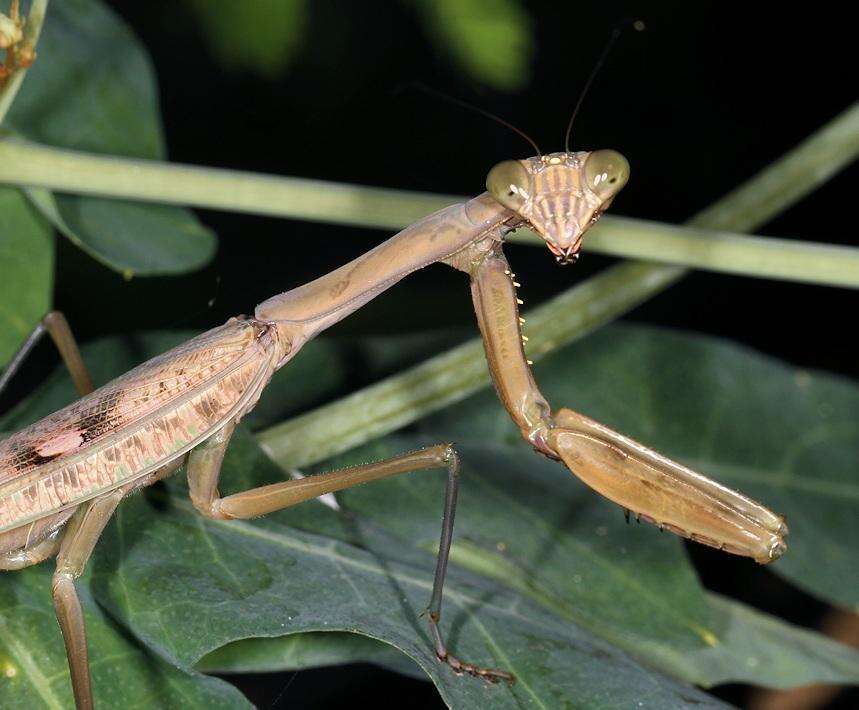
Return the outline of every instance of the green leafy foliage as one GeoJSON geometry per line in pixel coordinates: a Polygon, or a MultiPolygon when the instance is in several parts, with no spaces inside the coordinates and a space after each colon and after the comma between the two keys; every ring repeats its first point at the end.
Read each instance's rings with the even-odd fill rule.
{"type": "MultiPolygon", "coordinates": [[[[338,642],[321,631],[358,633],[396,647],[431,677],[445,700],[454,707],[541,705],[555,707],[574,697],[582,707],[623,707],[642,700],[657,707],[715,703],[689,685],[745,680],[772,686],[859,681],[859,654],[812,632],[801,630],[730,600],[704,592],[686,558],[682,542],[647,525],[625,525],[620,509],[587,490],[559,465],[535,456],[517,436],[493,394],[485,392],[426,420],[411,434],[386,437],[325,465],[324,469],[388,456],[428,443],[456,439],[464,461],[460,507],[442,625],[453,649],[468,660],[513,669],[520,681],[511,688],[458,678],[434,660],[421,612],[429,598],[444,479],[443,473],[411,474],[338,494],[342,513],[313,502],[254,521],[212,522],[199,517],[190,504],[182,477],[173,478],[166,487],[126,501],[109,527],[80,586],[91,591],[85,602],[89,621],[105,613],[116,625],[103,628],[136,639],[153,657],[150,670],[164,660],[190,674],[184,681],[203,694],[193,664],[230,670],[262,670],[365,659],[403,669],[403,662],[368,640],[338,642]]],[[[719,415],[739,390],[747,397],[769,387],[778,401],[760,399],[770,415],[810,422],[817,415],[815,397],[796,398],[793,389],[825,393],[837,406],[833,421],[847,419],[859,399],[852,384],[822,375],[797,373],[771,360],[712,340],[642,328],[612,327],[558,353],[539,365],[536,373],[553,402],[571,404],[685,460],[706,461],[707,472],[740,456],[755,463],[761,424],[726,426],[719,415]]],[[[4,620],[15,619],[17,605],[40,610],[33,624],[38,638],[62,661],[61,641],[50,613],[48,564],[3,578],[4,620]]],[[[240,431],[226,458],[222,491],[231,492],[284,478],[245,431],[240,431]]],[[[86,352],[99,380],[170,344],[172,336],[100,342],[86,352]]],[[[0,423],[7,431],[59,406],[73,395],[66,379],[55,375],[36,396],[0,423]]],[[[112,648],[100,630],[92,644],[96,693],[105,692],[126,663],[103,654],[100,643],[112,648]]],[[[805,489],[836,474],[829,469],[835,459],[812,472],[806,465],[794,475],[807,485],[785,487],[785,496],[807,501],[805,489]]],[[[790,550],[776,567],[815,548],[795,518],[790,550]]],[[[293,402],[317,400],[325,392],[296,378],[293,402]]],[[[1,647],[26,682],[38,686],[12,648],[1,647]]],[[[770,504],[766,479],[742,483],[770,504]]],[[[794,434],[774,420],[763,432],[769,439],[794,434]]],[[[840,530],[845,548],[856,544],[850,530],[840,530]]],[[[306,358],[312,366],[322,350],[306,358]]]]}
{"type": "Polygon", "coordinates": [[[195,666],[199,670],[208,673],[219,673],[268,672],[305,669],[360,662],[374,663],[400,673],[421,679],[426,679],[426,675],[416,663],[390,645],[370,637],[344,632],[307,632],[299,634],[267,638],[263,637],[238,641],[226,645],[203,657],[195,666]]]}
{"type": "MultiPolygon", "coordinates": [[[[504,91],[513,91],[526,85],[530,79],[530,62],[535,49],[531,17],[518,0],[420,0],[403,4],[415,9],[425,26],[429,40],[435,45],[440,55],[451,58],[457,68],[475,82],[504,91]]],[[[275,78],[283,74],[305,46],[312,6],[304,0],[259,0],[253,3],[214,3],[203,0],[188,0],[188,4],[198,20],[210,47],[226,70],[252,71],[264,77],[275,78]]]]}
{"type": "MultiPolygon", "coordinates": [[[[61,710],[74,706],[64,649],[51,602],[51,564],[15,572],[14,580],[4,578],[0,584],[0,705],[5,708],[46,708],[61,710]]],[[[158,708],[194,707],[229,708],[252,708],[238,690],[226,682],[170,665],[142,647],[111,619],[92,599],[86,586],[81,584],[80,596],[85,607],[90,648],[97,649],[92,665],[99,707],[158,708]]]]}
{"type": "Polygon", "coordinates": [[[214,253],[215,244],[212,233],[198,221],[191,211],[170,206],[57,194],[41,189],[29,188],[25,191],[34,204],[65,236],[95,259],[112,268],[122,271],[125,276],[185,273],[204,264],[214,253]]]}
{"type": "MultiPolygon", "coordinates": [[[[816,633],[792,625],[716,594],[707,593],[711,606],[717,616],[725,638],[723,647],[702,647],[689,659],[677,658],[676,662],[685,666],[690,677],[694,677],[698,668],[714,663],[713,669],[699,678],[700,685],[713,685],[713,678],[721,677],[732,681],[777,687],[791,687],[813,682],[824,682],[827,677],[835,684],[855,677],[856,654],[849,649],[827,640],[816,633]],[[822,653],[824,662],[810,666],[807,660],[822,653]],[[739,659],[725,652],[726,648],[743,650],[739,659]],[[782,648],[800,648],[800,653],[784,654],[782,648]]],[[[408,675],[423,677],[420,667],[385,643],[352,634],[312,632],[279,637],[247,639],[231,643],[207,655],[195,665],[198,670],[215,673],[250,673],[297,670],[343,663],[368,662],[408,675]]]]}
{"type": "Polygon", "coordinates": [[[50,307],[53,283],[54,243],[49,227],[35,212],[18,190],[0,187],[0,272],[3,276],[3,296],[0,300],[0,365],[4,365],[21,344],[36,323],[50,307]]]}
{"type": "MultiPolygon", "coordinates": [[[[120,20],[95,0],[69,0],[51,5],[38,46],[38,60],[30,70],[7,118],[7,124],[21,135],[46,144],[86,151],[144,158],[164,158],[164,148],[153,68],[143,48],[120,20]]],[[[198,222],[191,211],[167,206],[152,207],[79,195],[53,196],[44,191],[33,192],[33,202],[56,227],[95,259],[128,275],[180,274],[203,266],[215,252],[215,236],[198,222]]]]}
{"type": "Polygon", "coordinates": [[[530,63],[534,50],[534,40],[529,14],[517,0],[422,0],[415,5],[425,19],[431,36],[441,47],[445,55],[452,56],[464,72],[474,80],[496,89],[510,91],[520,89],[530,81],[530,63]]]}
{"type": "Polygon", "coordinates": [[[308,22],[308,3],[303,0],[258,0],[252,3],[213,3],[202,0],[189,0],[189,4],[199,20],[212,49],[218,56],[225,68],[232,70],[252,70],[261,75],[275,79],[288,67],[296,52],[301,48],[308,22]]]}

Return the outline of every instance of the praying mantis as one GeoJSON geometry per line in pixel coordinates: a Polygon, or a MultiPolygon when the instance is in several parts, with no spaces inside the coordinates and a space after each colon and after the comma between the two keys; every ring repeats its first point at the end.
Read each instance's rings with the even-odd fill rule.
{"type": "Polygon", "coordinates": [[[94,708],[84,616],[75,585],[108,521],[124,498],[186,466],[192,504],[204,517],[225,520],[253,518],[346,488],[413,471],[439,469],[447,472],[442,528],[433,585],[426,616],[436,656],[455,673],[514,683],[512,673],[458,659],[446,644],[440,625],[444,581],[453,534],[460,460],[455,446],[446,442],[373,463],[268,485],[223,497],[217,491],[221,464],[236,424],[254,407],[274,372],[287,364],[310,339],[332,326],[411,273],[438,262],[467,273],[490,372],[501,402],[527,442],[539,454],[561,463],[594,490],[647,521],[685,537],[766,564],[784,554],[787,529],[784,519],[760,504],[569,408],[553,409],[540,392],[524,352],[515,277],[503,253],[504,235],[525,224],[540,235],[559,264],[577,261],[584,236],[629,180],[629,163],[614,150],[576,151],[568,150],[498,163],[488,174],[485,193],[425,217],[363,255],[324,276],[258,304],[253,316],[239,316],[149,361],[95,391],[68,324],[60,313],[49,313],[27,339],[0,380],[0,390],[44,332],[53,338],[83,398],[0,442],[0,569],[15,570],[57,557],[51,593],[65,645],[77,709],[94,708]]]}

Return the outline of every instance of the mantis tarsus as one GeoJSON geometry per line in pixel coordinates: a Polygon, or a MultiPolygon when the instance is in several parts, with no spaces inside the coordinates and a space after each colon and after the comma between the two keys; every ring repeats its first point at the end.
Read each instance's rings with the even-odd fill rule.
{"type": "Polygon", "coordinates": [[[584,235],[629,179],[627,159],[613,150],[552,153],[498,164],[488,173],[487,192],[424,218],[357,259],[316,280],[261,303],[252,317],[234,318],[94,391],[64,317],[48,314],[4,374],[4,383],[42,331],[53,336],[83,398],[0,443],[0,568],[12,571],[57,556],[52,595],[65,642],[77,708],[93,707],[84,619],[74,584],[117,505],[128,494],[173,472],[186,462],[192,503],[203,515],[217,519],[253,518],[334,491],[410,471],[441,468],[448,472],[440,547],[427,617],[437,657],[459,673],[512,682],[510,673],[461,661],[448,650],[439,627],[444,579],[453,530],[459,459],[452,444],[442,444],[380,462],[279,483],[221,497],[217,487],[221,463],[236,422],[253,407],[275,370],[285,365],[309,339],[345,317],[413,271],[440,261],[469,274],[474,305],[496,391],[526,441],[543,455],[562,462],[592,488],[642,518],[691,539],[768,564],[784,553],[787,528],[782,518],[757,503],[570,409],[552,410],[535,383],[523,349],[515,279],[502,252],[503,236],[524,223],[540,234],[560,264],[576,261],[584,235]]]}

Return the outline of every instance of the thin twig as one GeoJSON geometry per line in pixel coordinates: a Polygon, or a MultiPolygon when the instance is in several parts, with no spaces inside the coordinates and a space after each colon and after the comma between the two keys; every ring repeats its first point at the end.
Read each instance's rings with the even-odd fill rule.
{"type": "MultiPolygon", "coordinates": [[[[58,191],[186,205],[391,230],[400,228],[436,210],[466,198],[369,187],[142,160],[99,156],[38,145],[8,137],[0,139],[0,183],[42,187],[58,191]]],[[[756,239],[730,233],[750,230],[745,194],[731,195],[684,227],[608,216],[592,229],[584,243],[587,251],[723,272],[859,288],[859,249],[792,240],[756,239]]],[[[799,199],[808,187],[808,177],[824,180],[845,165],[859,150],[859,104],[855,104],[816,135],[812,149],[801,152],[806,165],[794,159],[784,165],[773,166],[774,185],[765,187],[775,204],[781,204],[784,198],[799,199]]],[[[523,229],[512,239],[538,245],[544,242],[532,232],[523,229]]],[[[754,201],[764,211],[768,205],[754,201]]]]}

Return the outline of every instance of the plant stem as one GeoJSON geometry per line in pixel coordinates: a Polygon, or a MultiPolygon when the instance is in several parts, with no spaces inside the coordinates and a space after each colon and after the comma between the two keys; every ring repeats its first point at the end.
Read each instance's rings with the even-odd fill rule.
{"type": "MultiPolygon", "coordinates": [[[[358,392],[261,432],[257,438],[269,455],[283,467],[305,466],[325,459],[405,425],[464,398],[490,382],[480,339],[475,339],[358,392]]],[[[783,157],[689,221],[696,226],[735,230],[754,229],[821,185],[859,153],[856,125],[859,113],[855,107],[828,124],[783,157]]],[[[688,272],[681,267],[628,261],[607,270],[527,313],[529,357],[535,360],[610,321],[673,284],[688,272]]]]}
{"type": "Polygon", "coordinates": [[[373,228],[398,229],[434,211],[465,198],[354,185],[317,180],[278,176],[149,160],[97,155],[40,145],[11,136],[4,136],[0,141],[0,183],[48,188],[56,191],[250,213],[373,228]]]}
{"type": "MultiPolygon", "coordinates": [[[[0,183],[42,187],[60,191],[212,208],[383,229],[398,229],[433,211],[467,198],[369,187],[141,160],[99,156],[42,146],[8,137],[0,139],[0,183]]],[[[584,248],[593,252],[745,275],[859,288],[859,253],[857,249],[792,240],[752,238],[729,233],[751,229],[741,217],[749,210],[744,197],[731,194],[721,201],[717,212],[706,211],[684,227],[633,219],[607,216],[591,230],[584,248]]],[[[813,149],[803,153],[801,159],[779,166],[777,183],[770,199],[802,196],[803,174],[823,170],[822,179],[844,166],[859,149],[859,103],[834,120],[817,138],[813,149]]],[[[535,244],[544,243],[535,233],[521,229],[511,240],[535,244]]]]}
{"type": "MultiPolygon", "coordinates": [[[[734,232],[675,225],[625,217],[604,217],[600,224],[593,228],[586,239],[586,250],[606,255],[630,258],[732,274],[859,289],[859,248],[772,237],[743,236],[734,232]]],[[[512,236],[512,241],[542,245],[543,240],[529,230],[521,230],[512,236]]]]}

